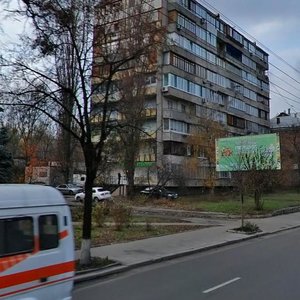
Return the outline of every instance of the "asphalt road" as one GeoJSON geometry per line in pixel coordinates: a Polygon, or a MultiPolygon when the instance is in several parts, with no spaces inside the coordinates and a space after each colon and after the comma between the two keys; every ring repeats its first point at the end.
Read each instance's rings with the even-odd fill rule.
{"type": "Polygon", "coordinates": [[[279,234],[253,240],[207,252],[149,266],[136,269],[126,273],[105,279],[80,284],[75,287],[73,295],[74,300],[170,300],[198,300],[202,299],[217,300],[300,300],[300,228],[279,234]]]}

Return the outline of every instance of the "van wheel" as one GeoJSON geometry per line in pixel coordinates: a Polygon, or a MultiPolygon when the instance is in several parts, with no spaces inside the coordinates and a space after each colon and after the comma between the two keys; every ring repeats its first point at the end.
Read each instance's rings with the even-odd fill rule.
{"type": "Polygon", "coordinates": [[[94,197],[94,201],[97,202],[99,202],[99,198],[98,197],[94,197]]]}
{"type": "Polygon", "coordinates": [[[78,195],[78,198],[77,196],[75,200],[78,202],[82,202],[81,196],[80,198],[78,195]]]}

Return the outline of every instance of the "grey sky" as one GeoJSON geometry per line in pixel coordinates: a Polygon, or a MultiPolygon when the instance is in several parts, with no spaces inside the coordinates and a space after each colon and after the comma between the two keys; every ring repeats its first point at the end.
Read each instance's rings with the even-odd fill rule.
{"type": "MultiPolygon", "coordinates": [[[[210,9],[216,9],[224,20],[233,22],[237,25],[236,29],[245,31],[256,39],[261,47],[270,54],[269,59],[270,65],[271,99],[270,103],[271,109],[271,117],[282,111],[290,108],[292,112],[300,112],[300,18],[300,0],[286,0],[286,1],[272,0],[197,0],[210,9]],[[272,52],[278,55],[284,60],[299,71],[295,71],[279,59],[272,52]],[[279,71],[277,68],[288,74],[290,77],[279,71]]],[[[15,33],[24,31],[24,23],[16,20],[2,20],[1,23],[3,31],[1,39],[3,48],[3,41],[7,42],[15,40],[15,33]]],[[[10,4],[17,2],[15,0],[11,0],[10,4]]],[[[3,8],[0,16],[3,17],[3,8]]]]}
{"type": "Polygon", "coordinates": [[[300,0],[288,0],[284,1],[274,0],[210,0],[203,1],[198,1],[211,9],[212,7],[216,9],[224,20],[224,16],[234,23],[239,27],[252,36],[259,42],[263,49],[269,53],[270,71],[269,77],[271,82],[271,117],[284,110],[291,109],[291,112],[300,112],[300,15],[300,0]],[[297,70],[297,72],[275,56],[279,56],[297,70]],[[277,68],[288,74],[289,77],[280,72],[277,68]]]}

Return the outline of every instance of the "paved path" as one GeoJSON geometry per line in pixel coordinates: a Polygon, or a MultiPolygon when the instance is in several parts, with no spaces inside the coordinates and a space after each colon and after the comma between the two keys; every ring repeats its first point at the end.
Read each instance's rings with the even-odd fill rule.
{"type": "MultiPolygon", "coordinates": [[[[92,278],[126,270],[142,265],[173,258],[198,252],[260,236],[274,233],[289,229],[300,227],[300,212],[280,216],[246,220],[258,225],[262,232],[254,235],[247,235],[229,231],[241,225],[240,220],[232,220],[205,218],[197,218],[199,224],[205,224],[216,225],[211,227],[175,234],[135,241],[92,248],[92,256],[107,257],[113,260],[120,262],[122,266],[102,271],[76,276],[76,282],[80,281],[87,280],[92,278]]],[[[79,257],[79,250],[75,253],[79,257]]]]}

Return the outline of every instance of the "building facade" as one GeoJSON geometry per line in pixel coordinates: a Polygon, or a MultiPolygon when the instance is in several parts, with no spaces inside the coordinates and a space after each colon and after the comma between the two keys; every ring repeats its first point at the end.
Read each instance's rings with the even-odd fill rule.
{"type": "Polygon", "coordinates": [[[292,114],[290,110],[282,112],[270,120],[271,131],[278,134],[280,139],[281,158],[282,164],[281,177],[281,185],[289,187],[299,187],[300,183],[300,112],[293,113],[292,114]]]}
{"type": "MultiPolygon", "coordinates": [[[[199,155],[198,170],[191,172],[184,172],[183,167],[192,155],[189,138],[193,133],[195,128],[209,120],[216,121],[230,135],[264,134],[270,132],[269,103],[268,54],[232,26],[221,19],[219,15],[209,10],[198,1],[192,0],[147,0],[149,10],[153,11],[153,20],[158,24],[166,29],[166,44],[158,52],[155,58],[155,67],[149,75],[147,81],[147,97],[145,101],[146,119],[144,127],[155,141],[155,147],[142,147],[137,160],[136,176],[137,182],[149,182],[145,175],[151,167],[161,170],[167,166],[174,173],[185,173],[184,177],[185,184],[191,186],[203,185],[207,172],[204,170],[210,167],[205,160],[205,155],[199,155]]],[[[219,179],[216,185],[224,185],[222,178],[226,179],[229,174],[217,174],[219,179]]],[[[157,172],[153,171],[151,183],[158,181],[157,172]]],[[[118,6],[134,5],[133,1],[124,1],[118,6]]],[[[176,185],[175,180],[170,180],[169,184],[176,185]]]]}

